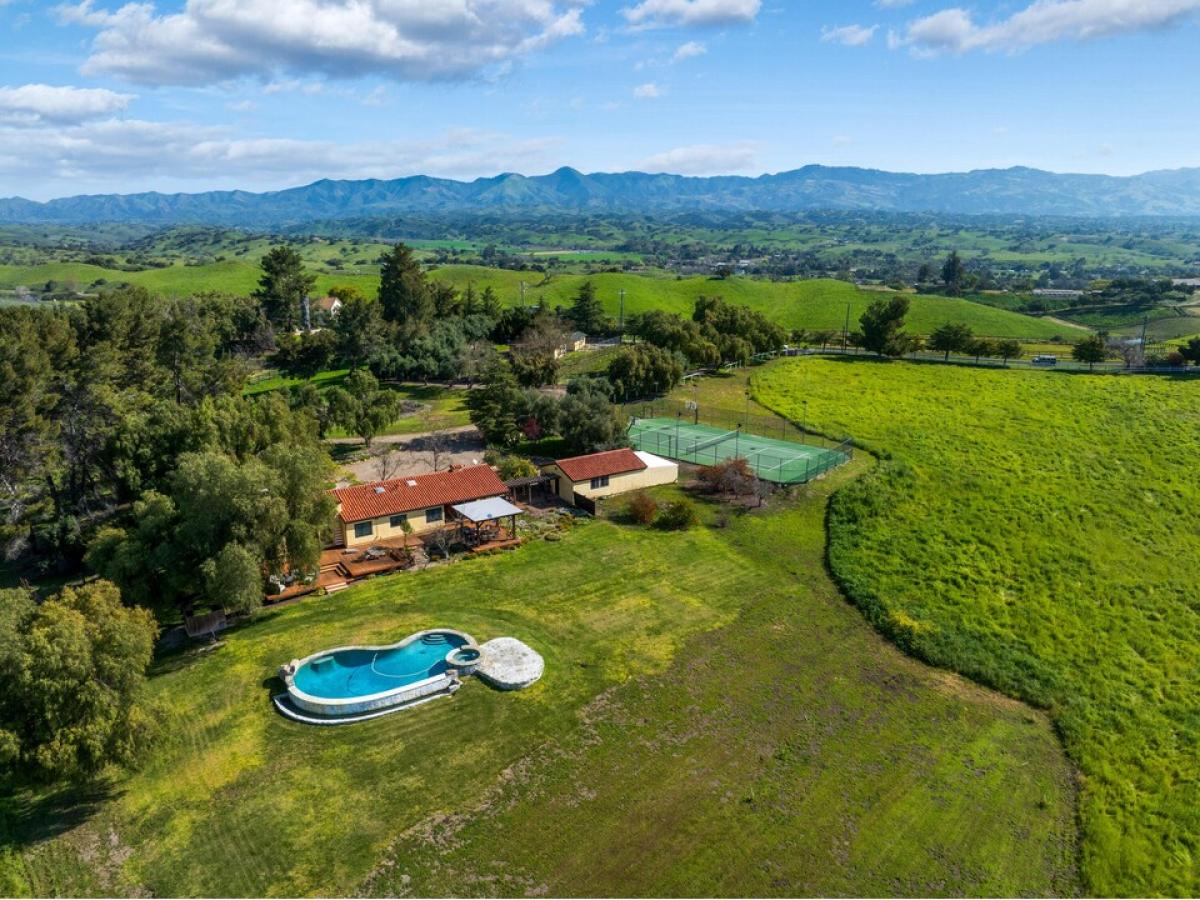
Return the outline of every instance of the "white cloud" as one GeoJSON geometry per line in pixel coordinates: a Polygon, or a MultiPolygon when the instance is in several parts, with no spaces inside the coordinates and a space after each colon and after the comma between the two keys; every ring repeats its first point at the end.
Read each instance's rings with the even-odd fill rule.
{"type": "Polygon", "coordinates": [[[22,192],[54,197],[83,190],[128,190],[154,184],[161,187],[213,186],[214,173],[229,187],[284,187],[321,178],[392,178],[417,173],[458,177],[475,177],[501,171],[548,167],[563,141],[553,137],[518,138],[508,135],[466,129],[451,131],[427,140],[343,143],[333,140],[280,139],[240,136],[223,127],[130,120],[102,120],[71,127],[14,128],[0,125],[0,182],[22,185],[22,192]]]}
{"type": "Polygon", "coordinates": [[[758,168],[758,143],[750,141],[743,141],[726,145],[700,144],[675,148],[643,159],[634,167],[642,171],[692,175],[705,175],[747,172],[758,168]]]}
{"type": "Polygon", "coordinates": [[[707,53],[707,48],[705,44],[697,41],[688,41],[677,48],[672,57],[672,62],[677,63],[685,60],[703,55],[707,53]]]}
{"type": "Polygon", "coordinates": [[[637,99],[656,99],[662,96],[663,91],[661,87],[654,83],[646,83],[636,86],[633,90],[633,96],[637,99]]]}
{"type": "Polygon", "coordinates": [[[588,0],[456,0],[452,2],[417,2],[413,0],[188,0],[179,12],[160,13],[151,2],[129,2],[112,12],[95,8],[95,0],[59,7],[60,20],[98,29],[84,72],[114,74],[132,82],[148,84],[203,85],[250,76],[271,79],[282,73],[313,74],[342,78],[374,74],[411,82],[472,77],[499,67],[557,41],[584,32],[581,13],[588,0]]]}
{"type": "Polygon", "coordinates": [[[987,25],[977,24],[969,12],[961,8],[950,8],[911,22],[902,34],[892,35],[888,43],[894,47],[906,47],[917,56],[960,54],[976,50],[995,52],[1016,52],[1041,44],[1063,40],[1087,40],[1163,28],[1179,23],[1200,9],[1200,0],[1037,0],[1030,5],[1009,17],[987,25]]]}
{"type": "Polygon", "coordinates": [[[870,42],[876,33],[878,26],[867,27],[856,24],[843,26],[822,28],[821,41],[829,43],[836,43],[846,46],[855,47],[862,46],[870,42]]]}
{"type": "Polygon", "coordinates": [[[633,6],[622,9],[622,14],[631,25],[638,28],[712,26],[718,26],[750,22],[754,20],[761,8],[761,0],[643,0],[633,6]]]}
{"type": "Polygon", "coordinates": [[[42,123],[69,124],[108,116],[126,109],[135,96],[107,90],[38,84],[28,84],[16,87],[0,87],[0,122],[34,125],[42,123]]]}

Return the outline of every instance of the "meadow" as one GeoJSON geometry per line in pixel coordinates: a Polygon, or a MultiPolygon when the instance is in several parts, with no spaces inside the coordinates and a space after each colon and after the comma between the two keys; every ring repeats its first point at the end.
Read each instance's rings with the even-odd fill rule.
{"type": "MultiPolygon", "coordinates": [[[[447,266],[431,270],[430,277],[465,289],[469,283],[480,291],[491,285],[505,306],[521,304],[521,283],[526,282],[525,303],[569,307],[583,282],[591,279],[608,313],[616,318],[620,309],[620,291],[625,290],[625,315],[657,308],[690,316],[697,296],[718,296],[753,308],[788,328],[843,330],[848,312],[852,330],[868,304],[884,295],[877,291],[863,291],[848,283],[829,279],[775,282],[745,277],[721,279],[607,272],[590,275],[566,274],[555,275],[471,266],[447,266]]],[[[55,281],[87,290],[101,280],[107,285],[127,282],[166,296],[212,291],[247,294],[254,290],[261,273],[255,261],[226,261],[199,265],[176,264],[132,273],[77,263],[57,263],[34,266],[0,266],[0,290],[55,281]]],[[[1080,329],[961,299],[924,295],[911,297],[910,330],[926,335],[944,322],[965,322],[979,335],[1033,340],[1078,339],[1080,329]]],[[[378,274],[321,271],[315,289],[323,292],[336,285],[356,286],[372,297],[378,290],[378,274]]]]}
{"type": "Polygon", "coordinates": [[[1043,714],[907,658],[873,631],[824,574],[825,518],[829,494],[871,467],[868,458],[763,513],[705,511],[706,525],[673,534],[602,519],[580,523],[557,541],[537,541],[511,553],[366,582],[340,594],[271,610],[226,635],[219,646],[161,658],[150,683],[164,737],[142,770],[78,792],[22,792],[0,803],[0,893],[46,895],[149,893],[157,895],[525,894],[1071,894],[1077,890],[1073,775],[1043,714]],[[386,641],[437,624],[464,629],[479,639],[514,634],[545,654],[547,675],[530,691],[503,695],[471,682],[454,697],[353,727],[317,728],[285,721],[269,706],[279,664],[322,647],[386,641]]]}
{"type": "MultiPolygon", "coordinates": [[[[569,308],[582,283],[590,279],[610,315],[616,316],[621,308],[620,291],[625,290],[625,315],[657,309],[690,316],[698,296],[716,296],[750,307],[790,329],[833,330],[842,333],[848,310],[851,331],[870,303],[889,294],[878,291],[863,291],[849,283],[828,279],[775,282],[743,277],[717,279],[701,276],[682,278],[671,276],[650,277],[621,273],[603,273],[588,275],[556,275],[546,280],[539,274],[466,266],[450,266],[432,270],[431,277],[465,288],[470,283],[479,291],[490,284],[505,303],[519,302],[521,281],[526,283],[526,303],[569,308]]],[[[946,322],[965,322],[979,335],[1025,339],[1077,339],[1081,331],[1053,322],[954,298],[912,295],[908,330],[925,335],[946,322]]]]}
{"type": "Polygon", "coordinates": [[[1100,895],[1194,895],[1200,886],[1197,838],[1200,833],[1200,704],[1197,585],[1200,575],[1200,492],[1194,475],[1200,425],[1200,382],[1184,379],[991,370],[859,360],[783,361],[755,373],[755,398],[777,412],[797,418],[806,404],[809,426],[834,434],[850,433],[885,462],[838,493],[831,507],[829,560],[836,577],[869,620],[905,650],[1048,710],[1070,756],[1080,769],[1081,867],[1085,892],[1100,895]]]}

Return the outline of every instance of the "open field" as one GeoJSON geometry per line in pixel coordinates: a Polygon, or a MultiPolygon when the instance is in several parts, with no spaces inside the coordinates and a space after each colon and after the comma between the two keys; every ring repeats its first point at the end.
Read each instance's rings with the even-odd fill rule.
{"type": "Polygon", "coordinates": [[[711,509],[705,526],[679,534],[597,521],[579,525],[558,542],[535,542],[513,553],[365,583],[340,594],[267,612],[210,651],[160,660],[150,684],[165,726],[164,741],[143,769],[84,795],[19,795],[0,804],[0,886],[6,894],[152,893],[158,895],[440,894],[767,894],[1068,894],[1075,891],[1074,780],[1045,717],[909,659],[884,642],[841,596],[824,572],[824,521],[828,494],[870,466],[865,459],[764,514],[734,514],[725,528],[711,509]],[[278,664],[322,647],[387,641],[436,624],[461,628],[481,639],[512,633],[546,655],[547,676],[529,692],[503,695],[471,682],[455,697],[357,726],[314,729],[277,717],[268,701],[278,664]]]}
{"type": "Polygon", "coordinates": [[[837,495],[831,514],[830,559],[833,570],[871,621],[913,653],[1047,708],[1083,777],[1080,810],[1084,888],[1097,895],[1192,895],[1200,888],[1196,838],[1200,831],[1200,695],[1195,586],[1200,575],[1200,492],[1194,475],[1200,424],[1200,385],[1190,380],[974,369],[905,363],[815,359],[775,363],[752,379],[757,399],[777,412],[797,417],[805,400],[810,425],[833,434],[849,433],[890,460],[837,495]]]}
{"type": "MultiPolygon", "coordinates": [[[[741,277],[719,280],[703,277],[682,278],[615,273],[590,275],[556,275],[545,280],[542,274],[471,266],[450,266],[432,270],[431,277],[464,288],[471,283],[479,290],[492,285],[505,306],[521,303],[520,282],[527,282],[526,302],[569,307],[583,282],[590,278],[610,315],[619,314],[619,290],[626,290],[626,315],[657,308],[690,316],[697,296],[721,296],[731,302],[747,305],[789,328],[826,329],[842,331],[849,307],[851,328],[856,328],[858,317],[881,293],[862,291],[848,283],[825,279],[790,282],[777,282],[741,277]]],[[[109,284],[128,282],[165,295],[184,295],[206,290],[245,294],[253,291],[261,274],[254,261],[228,261],[194,266],[177,265],[131,273],[75,263],[59,263],[29,267],[0,266],[0,290],[55,281],[87,290],[100,279],[109,284]]],[[[924,335],[946,321],[965,322],[979,335],[1024,339],[1079,338],[1080,329],[960,299],[913,295],[908,328],[924,335]]],[[[378,290],[378,275],[320,274],[316,289],[324,291],[337,284],[357,286],[370,296],[378,290]]]]}
{"type": "MultiPolygon", "coordinates": [[[[433,270],[431,276],[464,288],[470,282],[479,290],[490,284],[506,304],[519,303],[521,281],[527,282],[526,302],[569,307],[584,280],[591,280],[610,315],[616,316],[620,306],[619,291],[626,290],[625,314],[661,309],[690,316],[697,296],[716,296],[750,307],[789,328],[843,330],[849,308],[851,329],[856,329],[859,316],[881,293],[858,290],[853,284],[826,279],[789,282],[775,282],[738,277],[720,280],[704,277],[653,277],[616,273],[590,275],[556,275],[543,284],[540,274],[461,266],[433,270]]],[[[979,335],[1028,339],[1048,339],[1056,335],[1075,340],[1082,332],[1059,324],[960,299],[912,295],[908,329],[925,335],[947,321],[965,322],[979,335]]]]}

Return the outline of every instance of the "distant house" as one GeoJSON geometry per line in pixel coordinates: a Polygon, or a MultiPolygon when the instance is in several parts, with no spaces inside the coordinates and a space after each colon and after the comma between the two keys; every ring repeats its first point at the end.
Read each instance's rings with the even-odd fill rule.
{"type": "Polygon", "coordinates": [[[1081,290],[1063,289],[1051,289],[1040,288],[1032,290],[1033,296],[1051,299],[1076,299],[1083,296],[1085,292],[1081,290]]]}
{"type": "Polygon", "coordinates": [[[678,464],[649,453],[627,449],[620,449],[554,461],[541,467],[542,473],[558,477],[558,495],[564,500],[579,506],[577,496],[590,501],[658,485],[674,483],[678,478],[678,464]]]}
{"type": "Polygon", "coordinates": [[[324,296],[315,301],[314,308],[328,317],[332,318],[339,312],[343,305],[342,301],[338,298],[333,296],[324,296]]]}
{"type": "Polygon", "coordinates": [[[587,341],[587,335],[581,331],[576,331],[569,334],[564,340],[555,353],[555,359],[560,358],[568,353],[581,351],[585,349],[587,341]]]}
{"type": "Polygon", "coordinates": [[[452,470],[336,489],[331,492],[337,504],[337,524],[346,547],[364,546],[379,541],[403,538],[405,522],[415,535],[441,528],[455,515],[451,507],[475,501],[504,496],[508,489],[489,465],[477,465],[452,470]]]}

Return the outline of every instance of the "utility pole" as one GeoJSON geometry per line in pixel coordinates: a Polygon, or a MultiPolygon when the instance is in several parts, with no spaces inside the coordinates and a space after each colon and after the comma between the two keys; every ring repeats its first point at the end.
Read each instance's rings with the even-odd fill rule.
{"type": "Polygon", "coordinates": [[[521,305],[522,309],[524,309],[526,305],[526,290],[527,286],[525,281],[523,279],[520,283],[521,305]]]}
{"type": "Polygon", "coordinates": [[[623,287],[619,292],[620,303],[619,312],[619,321],[618,330],[621,341],[623,344],[624,332],[624,312],[626,291],[623,287]]]}
{"type": "Polygon", "coordinates": [[[842,350],[844,354],[847,350],[849,322],[850,318],[851,304],[848,302],[847,307],[843,335],[842,350]]]}
{"type": "Polygon", "coordinates": [[[1144,367],[1146,355],[1146,339],[1148,323],[1148,315],[1144,319],[1141,334],[1140,344],[1138,350],[1138,368],[1144,367]]]}

